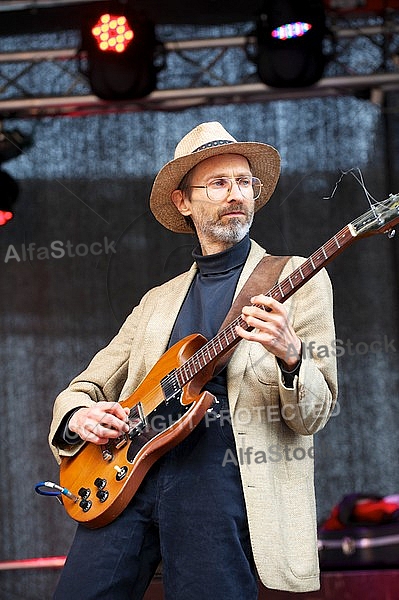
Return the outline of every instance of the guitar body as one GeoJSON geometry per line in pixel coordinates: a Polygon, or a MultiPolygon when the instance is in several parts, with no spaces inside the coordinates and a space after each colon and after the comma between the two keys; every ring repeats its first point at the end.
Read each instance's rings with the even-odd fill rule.
{"type": "Polygon", "coordinates": [[[185,338],[169,349],[161,358],[130,397],[121,402],[121,406],[131,408],[131,431],[125,436],[112,441],[104,447],[87,442],[74,457],[63,457],[60,466],[60,484],[75,496],[75,500],[67,499],[63,500],[65,508],[70,517],[90,528],[97,528],[105,525],[113,520],[122,512],[136,492],[149,469],[162,455],[182,441],[200,421],[212,404],[214,397],[208,392],[201,392],[202,387],[212,376],[213,368],[211,364],[183,388],[173,387],[172,393],[165,399],[165,387],[160,384],[171,373],[203,346],[206,341],[203,336],[195,334],[185,338]]]}

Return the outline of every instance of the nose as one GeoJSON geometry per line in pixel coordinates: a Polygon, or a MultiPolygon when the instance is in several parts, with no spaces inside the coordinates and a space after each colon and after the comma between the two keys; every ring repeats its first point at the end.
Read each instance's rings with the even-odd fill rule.
{"type": "Polygon", "coordinates": [[[245,198],[240,187],[239,186],[238,182],[235,178],[230,180],[231,186],[230,190],[227,197],[228,202],[229,201],[233,201],[238,197],[245,198]]]}

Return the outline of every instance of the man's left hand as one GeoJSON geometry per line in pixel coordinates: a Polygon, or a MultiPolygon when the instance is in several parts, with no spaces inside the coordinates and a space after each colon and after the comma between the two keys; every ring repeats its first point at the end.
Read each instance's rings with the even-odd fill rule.
{"type": "Polygon", "coordinates": [[[248,331],[238,325],[236,330],[239,336],[246,340],[259,342],[270,352],[280,359],[287,371],[293,370],[298,364],[301,358],[301,341],[295,332],[288,318],[287,312],[281,303],[268,296],[263,295],[259,295],[251,298],[252,305],[243,307],[241,317],[252,329],[248,331]]]}

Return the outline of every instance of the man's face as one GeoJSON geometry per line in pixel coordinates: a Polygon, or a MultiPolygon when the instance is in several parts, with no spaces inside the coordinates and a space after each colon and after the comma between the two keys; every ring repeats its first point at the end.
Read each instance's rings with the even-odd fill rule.
{"type": "Polygon", "coordinates": [[[251,187],[245,191],[245,198],[237,183],[237,178],[244,177],[253,177],[247,159],[240,155],[234,154],[225,154],[206,159],[191,170],[189,180],[189,186],[205,186],[221,178],[231,178],[231,193],[222,194],[218,201],[210,201],[206,188],[189,187],[183,194],[179,209],[184,215],[192,218],[199,239],[204,253],[209,253],[220,251],[227,248],[241,240],[248,232],[253,221],[254,209],[254,201],[251,187]]]}

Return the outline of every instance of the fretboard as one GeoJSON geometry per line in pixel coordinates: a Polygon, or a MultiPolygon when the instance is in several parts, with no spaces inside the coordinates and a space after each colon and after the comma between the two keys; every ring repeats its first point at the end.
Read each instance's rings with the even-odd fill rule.
{"type": "MultiPolygon", "coordinates": [[[[339,254],[357,238],[351,231],[350,225],[346,225],[343,229],[330,239],[316,251],[303,263],[282,281],[274,285],[265,295],[269,296],[282,303],[290,297],[329,262],[339,254]]],[[[207,342],[173,373],[181,387],[185,385],[192,379],[205,367],[232,348],[241,338],[236,331],[236,327],[240,326],[247,330],[251,329],[240,316],[235,319],[215,336],[207,342]]]]}

